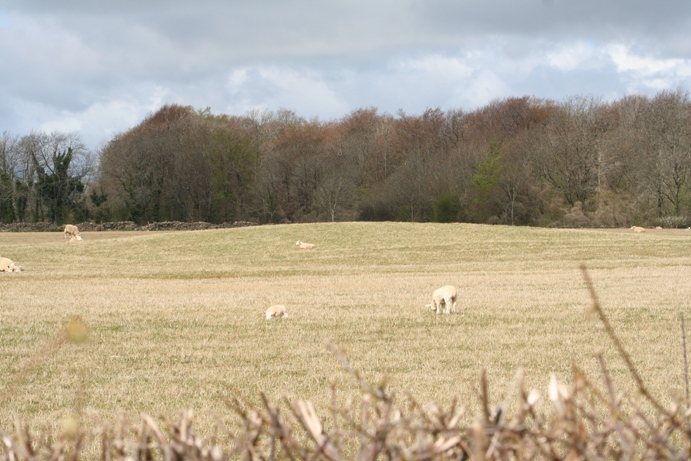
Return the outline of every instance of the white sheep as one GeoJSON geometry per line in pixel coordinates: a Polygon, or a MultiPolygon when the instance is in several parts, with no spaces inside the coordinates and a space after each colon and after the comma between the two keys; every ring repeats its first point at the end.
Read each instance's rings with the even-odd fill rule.
{"type": "Polygon", "coordinates": [[[302,249],[312,249],[316,248],[316,245],[313,244],[300,241],[297,241],[295,245],[302,249]]]}
{"type": "Polygon", "coordinates": [[[433,310],[438,314],[442,313],[442,304],[444,307],[444,313],[448,314],[451,312],[456,313],[457,289],[451,285],[446,285],[435,290],[432,296],[434,302],[425,306],[433,310]]]}
{"type": "Polygon", "coordinates": [[[76,225],[66,224],[64,230],[64,238],[67,238],[68,235],[72,237],[77,237],[78,235],[78,240],[81,240],[81,236],[79,236],[79,231],[76,225]]]}
{"type": "Polygon", "coordinates": [[[69,242],[74,242],[83,240],[81,239],[83,238],[79,235],[74,235],[70,238],[69,242]]]}
{"type": "Polygon", "coordinates": [[[0,272],[10,272],[10,267],[14,264],[12,260],[8,259],[9,258],[0,257],[0,272]]]}
{"type": "Polygon", "coordinates": [[[645,232],[645,228],[637,226],[632,226],[631,229],[634,233],[641,233],[645,232]]]}
{"type": "Polygon", "coordinates": [[[266,320],[274,319],[275,318],[279,318],[287,316],[286,308],[285,305],[273,305],[267,309],[266,313],[266,320]]]}
{"type": "Polygon", "coordinates": [[[0,257],[0,272],[19,272],[24,270],[23,266],[18,265],[8,258],[0,257]]]}

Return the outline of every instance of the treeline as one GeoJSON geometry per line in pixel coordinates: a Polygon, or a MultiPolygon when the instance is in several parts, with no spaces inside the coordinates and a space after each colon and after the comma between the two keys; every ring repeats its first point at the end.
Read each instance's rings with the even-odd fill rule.
{"type": "Polygon", "coordinates": [[[593,97],[573,97],[561,103],[529,97],[501,99],[475,111],[429,109],[420,115],[380,114],[375,108],[359,109],[335,121],[306,120],[289,111],[231,116],[175,105],[166,105],[133,128],[114,137],[100,150],[97,170],[78,139],[65,135],[31,135],[15,139],[5,133],[0,159],[0,220],[134,221],[140,223],[163,221],[204,221],[214,223],[246,221],[265,223],[354,220],[452,221],[549,226],[628,226],[632,224],[682,226],[691,225],[691,98],[685,89],[659,92],[655,97],[631,96],[605,103],[593,97]]]}
{"type": "Polygon", "coordinates": [[[0,137],[0,223],[51,221],[59,224],[67,220],[82,221],[89,217],[91,207],[87,194],[95,169],[94,158],[76,133],[53,133],[49,134],[36,132],[20,137],[5,131],[0,137]]]}

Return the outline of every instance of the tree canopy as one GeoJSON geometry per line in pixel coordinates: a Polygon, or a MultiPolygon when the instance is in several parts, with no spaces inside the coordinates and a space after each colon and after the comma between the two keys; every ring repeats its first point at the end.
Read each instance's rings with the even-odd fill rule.
{"type": "Polygon", "coordinates": [[[691,208],[691,100],[686,90],[660,91],[655,97],[631,96],[607,103],[592,97],[574,97],[562,102],[527,97],[501,99],[473,111],[429,109],[422,114],[380,114],[376,108],[361,108],[333,121],[307,120],[288,110],[231,116],[179,105],[166,105],[130,129],[113,137],[98,153],[98,169],[76,135],[34,133],[20,138],[5,132],[0,142],[0,217],[2,221],[89,219],[99,221],[132,220],[141,223],[168,220],[222,222],[248,220],[264,223],[354,220],[457,221],[527,225],[579,226],[623,226],[641,224],[690,225],[691,208]]]}

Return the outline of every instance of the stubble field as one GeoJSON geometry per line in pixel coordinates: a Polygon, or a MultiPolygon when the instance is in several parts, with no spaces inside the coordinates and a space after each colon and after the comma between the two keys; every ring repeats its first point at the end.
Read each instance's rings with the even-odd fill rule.
{"type": "Polygon", "coordinates": [[[472,408],[477,402],[478,374],[486,368],[492,401],[509,400],[516,369],[525,368],[527,386],[546,393],[550,372],[569,382],[574,361],[596,380],[599,374],[594,352],[602,348],[618,389],[634,390],[634,383],[598,321],[584,314],[591,301],[579,267],[586,264],[603,307],[651,391],[664,402],[685,390],[680,313],[691,322],[691,230],[651,230],[639,235],[626,230],[566,230],[456,224],[340,223],[270,226],[183,232],[83,232],[84,241],[68,244],[59,233],[0,233],[0,254],[26,266],[26,272],[0,275],[0,427],[12,426],[15,415],[32,426],[52,427],[76,411],[88,419],[113,420],[120,414],[135,418],[142,412],[171,419],[182,409],[193,408],[202,431],[212,425],[216,414],[225,419],[231,384],[256,403],[262,389],[274,401],[282,396],[311,400],[320,411],[331,403],[331,383],[336,383],[342,399],[358,395],[357,385],[326,345],[337,345],[365,379],[376,383],[386,376],[399,398],[448,404],[454,396],[472,408]],[[435,288],[450,283],[459,287],[459,315],[435,315],[424,308],[435,288]],[[58,344],[55,339],[71,317],[79,316],[91,329],[87,342],[58,344]],[[289,318],[266,322],[262,314],[271,304],[286,304],[289,318]],[[296,239],[318,244],[314,251],[297,249],[296,239]]]}

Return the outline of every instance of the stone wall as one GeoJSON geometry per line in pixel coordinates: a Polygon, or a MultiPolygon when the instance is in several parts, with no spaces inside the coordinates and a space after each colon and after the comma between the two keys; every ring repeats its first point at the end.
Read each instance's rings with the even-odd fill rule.
{"type": "MultiPolygon", "coordinates": [[[[80,231],[86,232],[97,231],[127,231],[180,230],[197,230],[241,227],[257,225],[256,223],[241,221],[230,223],[214,224],[206,222],[186,222],[174,221],[151,223],[144,225],[138,225],[131,221],[123,221],[121,222],[94,223],[86,222],[76,224],[80,231]]],[[[36,223],[12,223],[8,224],[0,223],[0,232],[63,232],[64,225],[57,226],[52,223],[44,222],[36,223]]]]}

